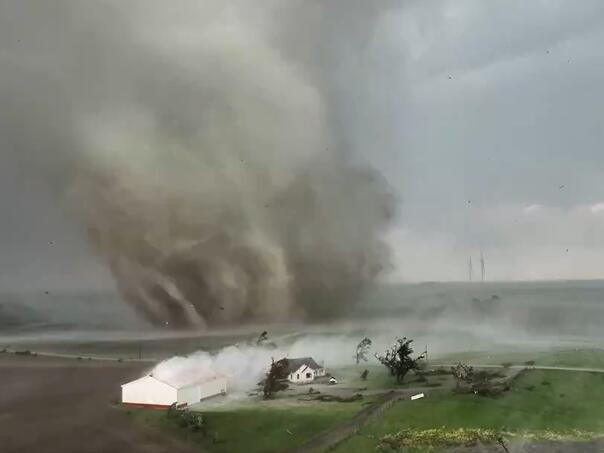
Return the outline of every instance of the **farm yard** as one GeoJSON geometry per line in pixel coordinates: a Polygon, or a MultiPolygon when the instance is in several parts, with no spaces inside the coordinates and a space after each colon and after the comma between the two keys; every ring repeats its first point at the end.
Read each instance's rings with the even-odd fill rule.
{"type": "Polygon", "coordinates": [[[74,346],[72,358],[51,357],[16,345],[14,351],[0,354],[0,369],[13,398],[5,394],[0,403],[4,413],[10,413],[2,428],[4,452],[18,452],[44,445],[44,451],[103,451],[107,443],[136,452],[172,451],[177,452],[199,451],[220,453],[234,451],[258,452],[321,451],[332,445],[332,434],[345,432],[352,425],[357,431],[335,445],[335,452],[393,451],[402,447],[409,451],[471,451],[472,445],[482,445],[483,451],[503,451],[497,438],[520,451],[556,451],[557,446],[564,446],[565,451],[599,451],[604,425],[604,373],[542,369],[538,367],[602,368],[604,353],[599,349],[554,349],[529,351],[467,352],[432,357],[427,368],[410,372],[400,385],[385,367],[374,362],[327,367],[327,376],[305,384],[294,384],[265,400],[260,388],[238,396],[217,397],[190,407],[187,412],[197,424],[167,416],[166,411],[126,408],[116,405],[120,383],[141,376],[152,364],[107,355],[103,360],[89,359],[74,346]],[[451,365],[461,360],[475,365],[474,373],[483,374],[493,381],[508,382],[510,389],[492,397],[456,392],[457,380],[452,374],[451,365]],[[34,438],[22,438],[15,427],[24,424],[34,428],[41,434],[34,438]],[[77,414],[78,435],[72,435],[73,422],[65,410],[77,414]],[[337,385],[329,384],[329,375],[337,378],[337,385]],[[410,396],[424,394],[423,398],[412,402],[410,396]],[[54,441],[50,450],[46,441],[51,435],[54,441]],[[362,417],[371,411],[376,415],[362,417]]]}

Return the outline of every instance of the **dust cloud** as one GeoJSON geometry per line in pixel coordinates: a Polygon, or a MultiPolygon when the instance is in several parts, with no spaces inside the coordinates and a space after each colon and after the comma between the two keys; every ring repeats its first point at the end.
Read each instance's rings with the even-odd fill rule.
{"type": "Polygon", "coordinates": [[[333,58],[350,47],[330,44],[330,35],[361,46],[370,35],[380,8],[360,2],[264,2],[260,9],[255,1],[201,1],[178,2],[90,2],[62,1],[47,7],[35,1],[2,6],[6,17],[16,18],[34,32],[29,38],[15,43],[0,83],[0,96],[14,108],[4,110],[6,129],[19,128],[16,148],[28,150],[67,191],[95,249],[107,264],[124,299],[155,325],[173,328],[200,328],[263,321],[330,319],[353,307],[362,289],[389,265],[389,254],[382,237],[393,215],[393,193],[380,175],[366,164],[363,154],[346,134],[350,128],[337,97],[355,86],[333,86],[332,74],[339,70],[333,58]],[[346,28],[336,20],[343,9],[352,27],[346,28]]]}

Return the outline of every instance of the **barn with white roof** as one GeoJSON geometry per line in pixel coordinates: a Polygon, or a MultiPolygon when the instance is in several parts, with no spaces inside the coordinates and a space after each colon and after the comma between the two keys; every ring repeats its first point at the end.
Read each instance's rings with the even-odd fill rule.
{"type": "Polygon", "coordinates": [[[148,375],[122,385],[121,387],[122,395],[122,403],[126,405],[142,407],[166,408],[175,403],[180,407],[194,404],[214,396],[226,394],[228,380],[226,376],[217,374],[210,377],[186,383],[174,381],[169,381],[161,380],[152,375],[148,375]]]}

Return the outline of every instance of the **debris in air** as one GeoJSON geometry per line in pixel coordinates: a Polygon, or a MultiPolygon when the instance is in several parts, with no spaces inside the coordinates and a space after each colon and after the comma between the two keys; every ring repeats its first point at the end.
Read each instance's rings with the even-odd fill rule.
{"type": "Polygon", "coordinates": [[[411,400],[415,400],[420,399],[425,397],[424,393],[419,393],[421,394],[418,394],[411,396],[411,400]]]}

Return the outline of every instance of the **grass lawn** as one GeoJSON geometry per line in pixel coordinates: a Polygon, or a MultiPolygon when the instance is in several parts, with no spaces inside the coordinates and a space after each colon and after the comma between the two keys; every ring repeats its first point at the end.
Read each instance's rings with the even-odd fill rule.
{"type": "Polygon", "coordinates": [[[201,412],[205,417],[209,436],[205,438],[200,433],[192,433],[167,418],[164,411],[138,409],[130,411],[139,421],[201,446],[206,451],[214,453],[223,453],[244,452],[249,453],[260,452],[264,453],[285,451],[300,445],[321,432],[353,417],[363,406],[363,402],[351,403],[322,403],[302,404],[271,408],[264,406],[257,408],[243,408],[235,410],[223,410],[211,412],[201,412]],[[217,439],[216,444],[211,440],[214,433],[217,439]]]}
{"type": "Polygon", "coordinates": [[[369,390],[375,390],[395,388],[403,389],[408,388],[424,387],[426,388],[443,386],[449,381],[454,379],[450,376],[431,376],[424,382],[419,381],[416,375],[412,371],[407,375],[403,384],[397,384],[395,378],[389,372],[387,368],[381,365],[361,365],[341,367],[329,370],[338,380],[338,385],[342,387],[347,387],[366,388],[369,390]],[[360,376],[364,369],[368,369],[369,373],[367,380],[362,380],[360,376]]]}
{"type": "Polygon", "coordinates": [[[472,395],[439,395],[414,402],[406,401],[398,403],[380,417],[366,425],[360,432],[338,447],[335,451],[349,453],[375,451],[379,438],[387,434],[393,434],[405,428],[474,428],[493,429],[518,433],[534,431],[552,431],[564,434],[572,430],[577,430],[595,433],[604,433],[604,374],[535,370],[525,372],[515,380],[511,390],[499,399],[490,399],[472,395]]]}
{"type": "Polygon", "coordinates": [[[436,365],[439,363],[454,363],[459,361],[471,363],[494,365],[500,365],[507,362],[517,365],[523,365],[528,361],[535,362],[535,365],[548,366],[559,366],[585,368],[600,368],[604,369],[604,349],[573,349],[555,350],[535,352],[519,351],[494,352],[481,351],[457,353],[440,357],[431,364],[436,365]]]}

